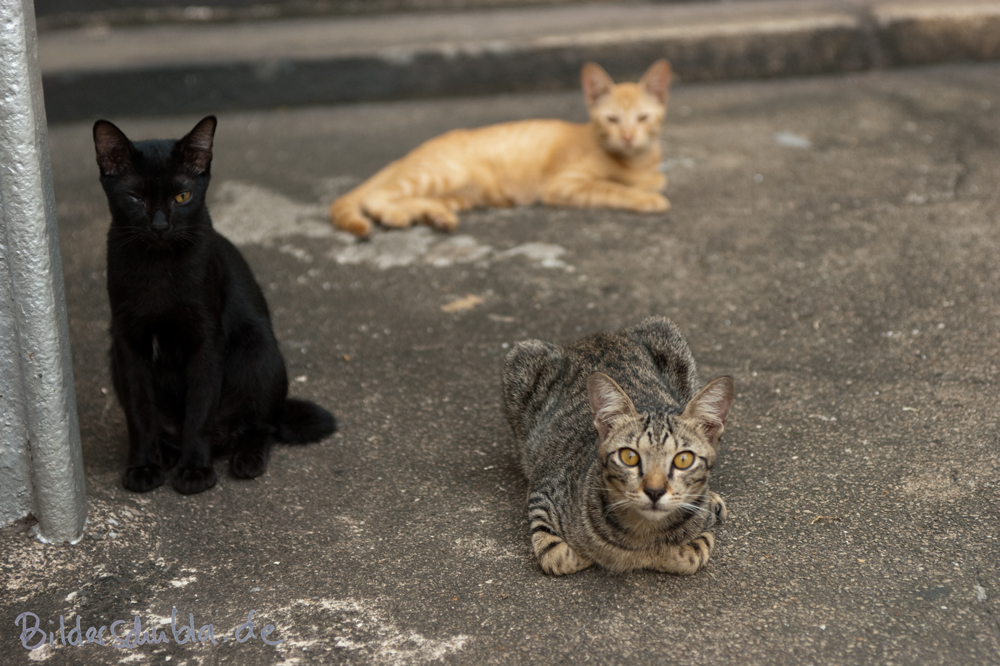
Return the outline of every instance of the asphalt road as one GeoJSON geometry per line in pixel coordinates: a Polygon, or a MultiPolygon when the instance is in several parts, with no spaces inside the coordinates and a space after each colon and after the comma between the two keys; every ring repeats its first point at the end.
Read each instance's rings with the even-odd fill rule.
{"type": "MultiPolygon", "coordinates": [[[[331,231],[323,218],[328,201],[421,141],[450,128],[532,117],[584,118],[580,95],[567,93],[373,104],[220,115],[211,205],[217,226],[240,245],[268,295],[296,393],[335,410],[342,432],[320,445],[276,448],[267,475],[250,482],[232,479],[219,459],[220,483],[204,494],[184,498],[167,486],[141,496],[121,488],[126,442],[122,413],[110,394],[103,243],[108,217],[94,162],[89,122],[52,126],[50,136],[90,507],[89,533],[77,546],[44,546],[18,528],[0,530],[2,662],[235,664],[490,663],[715,664],[1000,664],[998,511],[1000,474],[996,411],[1000,258],[1000,67],[988,63],[801,80],[678,86],[663,137],[672,211],[662,215],[532,208],[467,212],[456,234],[381,231],[366,245],[331,231]],[[564,343],[588,333],[630,325],[653,313],[669,316],[685,331],[704,377],[731,374],[738,391],[713,483],[731,511],[707,569],[692,577],[590,570],[559,580],[543,576],[530,555],[523,481],[511,435],[500,413],[500,367],[508,345],[531,336],[564,343]],[[140,618],[142,629],[159,626],[170,642],[127,649],[59,646],[59,615],[69,631],[140,618]],[[58,645],[28,653],[13,622],[21,612],[33,612],[58,645]],[[176,627],[213,625],[218,645],[175,642],[169,620],[176,607],[176,627]],[[256,638],[232,640],[253,609],[256,638]],[[483,302],[453,312],[448,306],[470,294],[483,302]]],[[[180,136],[199,118],[111,118],[132,138],[180,136]]]]}

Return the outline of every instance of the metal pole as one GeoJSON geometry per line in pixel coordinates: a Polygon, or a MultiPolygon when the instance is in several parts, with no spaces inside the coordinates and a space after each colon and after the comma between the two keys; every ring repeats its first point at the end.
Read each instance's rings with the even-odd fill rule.
{"type": "Polygon", "coordinates": [[[0,229],[0,385],[0,515],[5,522],[31,514],[38,520],[37,534],[44,542],[78,541],[87,517],[81,446],[73,380],[66,307],[37,43],[33,0],[0,0],[0,229]]]}

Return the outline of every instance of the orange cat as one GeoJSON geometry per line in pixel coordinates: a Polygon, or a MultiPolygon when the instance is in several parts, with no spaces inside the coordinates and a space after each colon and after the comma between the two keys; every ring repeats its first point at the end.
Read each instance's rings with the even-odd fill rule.
{"type": "Polygon", "coordinates": [[[418,221],[445,230],[453,230],[459,222],[454,212],[478,206],[506,207],[540,202],[556,206],[620,208],[635,211],[666,211],[670,204],[659,192],[666,186],[666,177],[657,170],[661,157],[659,139],[671,78],[670,63],[660,59],[649,68],[638,83],[616,84],[601,67],[593,63],[585,64],[580,75],[591,122],[583,125],[557,120],[531,120],[499,124],[471,130],[454,130],[425,142],[401,159],[394,161],[329,207],[334,226],[362,237],[369,236],[373,220],[390,227],[407,227],[418,221]]]}

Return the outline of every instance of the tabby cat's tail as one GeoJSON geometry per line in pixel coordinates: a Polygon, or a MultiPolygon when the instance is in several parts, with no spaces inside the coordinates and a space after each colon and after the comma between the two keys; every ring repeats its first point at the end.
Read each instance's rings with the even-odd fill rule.
{"type": "Polygon", "coordinates": [[[325,438],[337,430],[337,424],[334,417],[330,412],[315,404],[307,401],[294,399],[287,399],[284,406],[283,415],[275,434],[276,438],[282,442],[292,444],[303,444],[317,442],[325,438]]]}
{"type": "Polygon", "coordinates": [[[372,228],[372,223],[364,214],[361,203],[363,195],[361,188],[357,188],[335,200],[328,209],[331,220],[336,228],[346,231],[356,236],[363,237],[369,236],[372,228]]]}

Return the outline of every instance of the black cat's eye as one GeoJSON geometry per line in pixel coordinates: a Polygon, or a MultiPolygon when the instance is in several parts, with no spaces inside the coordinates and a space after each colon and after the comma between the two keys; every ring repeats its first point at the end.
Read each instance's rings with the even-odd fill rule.
{"type": "Polygon", "coordinates": [[[639,462],[640,456],[635,450],[628,448],[622,448],[619,452],[619,457],[622,463],[630,467],[636,466],[639,462]]]}
{"type": "Polygon", "coordinates": [[[174,200],[178,203],[184,203],[188,201],[191,197],[191,191],[184,191],[175,195],[174,200]]]}
{"type": "Polygon", "coordinates": [[[693,463],[695,458],[693,453],[686,451],[677,454],[674,458],[673,463],[675,468],[683,470],[689,468],[693,463]]]}

